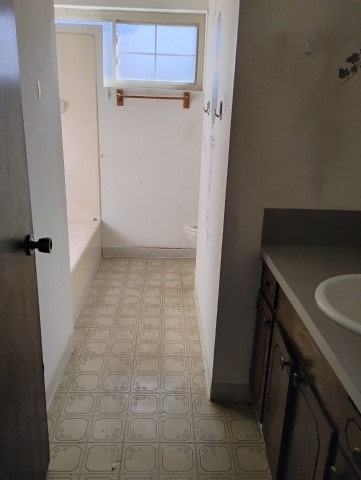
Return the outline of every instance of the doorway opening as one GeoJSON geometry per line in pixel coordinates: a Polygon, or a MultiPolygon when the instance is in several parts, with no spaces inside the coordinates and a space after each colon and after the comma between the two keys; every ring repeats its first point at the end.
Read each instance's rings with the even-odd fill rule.
{"type": "MultiPolygon", "coordinates": [[[[123,107],[118,107],[116,88],[104,85],[104,66],[107,61],[104,55],[104,25],[61,24],[57,23],[57,36],[59,83],[61,103],[70,252],[72,276],[74,318],[77,318],[102,257],[176,257],[196,258],[196,233],[198,209],[203,111],[203,91],[192,91],[190,109],[182,109],[181,102],[165,102],[161,100],[125,99],[123,107]],[[78,243],[78,237],[82,237],[82,247],[78,243]]],[[[158,95],[163,96],[168,92],[158,91],[158,95]]],[[[150,93],[142,86],[141,93],[150,93]]]]}

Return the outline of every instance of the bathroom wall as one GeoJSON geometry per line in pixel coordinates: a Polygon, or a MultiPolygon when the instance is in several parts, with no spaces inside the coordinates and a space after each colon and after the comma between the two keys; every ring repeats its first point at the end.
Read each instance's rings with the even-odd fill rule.
{"type": "Polygon", "coordinates": [[[217,312],[220,266],[222,249],[223,224],[227,175],[229,142],[232,107],[232,101],[237,31],[239,0],[234,0],[227,2],[219,0],[211,0],[209,11],[207,45],[207,57],[205,79],[205,104],[210,101],[211,115],[204,115],[203,126],[201,173],[199,204],[199,226],[197,250],[196,283],[196,297],[201,330],[207,385],[209,391],[212,374],[217,316],[217,312]],[[215,110],[219,111],[219,102],[223,100],[223,115],[221,121],[213,115],[215,110]],[[215,95],[217,82],[218,76],[218,96],[215,95]]]}
{"type": "Polygon", "coordinates": [[[111,99],[107,97],[108,89],[100,88],[99,111],[101,161],[101,195],[103,230],[103,253],[108,254],[116,254],[128,251],[123,247],[183,248],[192,247],[183,235],[183,230],[186,223],[197,221],[203,96],[201,92],[191,92],[191,106],[189,110],[183,109],[181,101],[145,100],[124,99],[125,107],[116,107],[114,89],[111,93],[111,99]]]}
{"type": "Polygon", "coordinates": [[[57,5],[74,5],[99,6],[104,6],[118,8],[141,9],[154,9],[167,10],[171,9],[184,10],[194,9],[205,10],[208,8],[208,0],[192,0],[191,2],[188,0],[119,0],[61,0],[56,2],[57,5]]]}
{"type": "Polygon", "coordinates": [[[53,251],[50,255],[36,254],[36,262],[38,282],[44,365],[45,382],[48,404],[54,392],[56,384],[60,377],[71,346],[69,342],[73,329],[66,209],[64,174],[61,135],[55,42],[53,3],[48,0],[33,0],[29,2],[14,0],[19,51],[21,83],[26,144],[28,162],[33,223],[35,238],[50,236],[53,240],[53,251]],[[40,82],[42,94],[39,101],[36,81],[40,82]]]}
{"type": "Polygon", "coordinates": [[[100,214],[99,147],[98,140],[97,85],[96,52],[95,47],[95,37],[91,35],[80,35],[68,33],[56,33],[60,98],[65,102],[64,111],[61,115],[67,206],[68,221],[100,219],[100,214]]]}
{"type": "Polygon", "coordinates": [[[77,319],[90,288],[101,259],[100,183],[99,172],[97,93],[96,39],[101,33],[99,27],[92,28],[90,33],[77,34],[73,32],[74,26],[56,26],[56,38],[60,96],[64,104],[64,110],[61,116],[64,158],[68,224],[69,244],[73,310],[74,322],[77,319]]]}
{"type": "MultiPolygon", "coordinates": [[[[203,92],[191,92],[191,109],[183,109],[181,101],[146,100],[124,99],[124,107],[117,107],[115,89],[103,88],[100,82],[98,103],[100,154],[102,227],[103,255],[136,254],[143,252],[142,247],[164,248],[168,249],[192,248],[194,253],[194,246],[183,234],[185,223],[197,222],[198,208],[203,96],[203,92]]],[[[169,9],[171,4],[172,9],[190,9],[189,2],[179,1],[167,2],[163,1],[111,2],[104,0],[93,4],[122,7],[140,8],[169,9]]],[[[209,3],[202,0],[191,2],[191,9],[205,9],[209,3]]],[[[76,4],[92,5],[90,1],[76,2],[76,4]]],[[[181,92],[171,92],[175,96],[181,92]]]]}
{"type": "Polygon", "coordinates": [[[360,153],[361,149],[361,75],[357,76],[341,87],[337,75],[347,56],[360,48],[361,30],[361,3],[357,0],[334,2],[326,0],[291,0],[257,1],[247,0],[241,2],[235,86],[226,200],[213,379],[214,383],[241,385],[248,385],[255,316],[255,306],[260,274],[260,247],[263,211],[267,208],[361,209],[360,183],[361,179],[360,153]],[[305,53],[305,42],[309,30],[316,32],[311,55],[305,53]]]}

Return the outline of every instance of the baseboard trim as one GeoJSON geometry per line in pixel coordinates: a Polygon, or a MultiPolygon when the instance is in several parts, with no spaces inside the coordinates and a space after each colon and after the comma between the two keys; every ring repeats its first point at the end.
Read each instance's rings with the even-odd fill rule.
{"type": "Polygon", "coordinates": [[[97,261],[89,275],[87,284],[86,285],[78,302],[75,308],[74,309],[73,316],[73,320],[74,324],[75,324],[78,318],[82,308],[84,304],[93,282],[100,264],[101,264],[102,256],[100,255],[97,261]]]}
{"type": "Polygon", "coordinates": [[[142,247],[102,247],[102,251],[103,257],[132,257],[165,258],[196,258],[196,248],[164,248],[142,247]]]}
{"type": "Polygon", "coordinates": [[[73,343],[74,341],[73,336],[73,332],[68,341],[67,345],[61,358],[55,371],[53,376],[46,389],[46,398],[47,410],[49,410],[52,401],[67,364],[73,351],[73,343]]]}
{"type": "Polygon", "coordinates": [[[206,386],[206,394],[208,399],[210,399],[211,395],[212,377],[210,368],[207,360],[205,347],[204,336],[201,322],[201,318],[198,299],[196,287],[195,286],[194,293],[194,297],[196,312],[198,327],[200,338],[201,348],[202,354],[202,358],[204,370],[206,386]]]}
{"type": "Polygon", "coordinates": [[[219,403],[239,402],[243,403],[252,404],[252,398],[250,390],[249,385],[243,384],[238,384],[220,383],[214,382],[211,387],[210,398],[213,401],[219,403]]]}

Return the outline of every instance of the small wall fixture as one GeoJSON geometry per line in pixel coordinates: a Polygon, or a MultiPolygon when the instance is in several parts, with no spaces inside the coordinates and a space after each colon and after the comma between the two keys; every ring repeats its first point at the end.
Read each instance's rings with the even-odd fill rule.
{"type": "Polygon", "coordinates": [[[183,109],[190,109],[190,92],[183,92],[183,96],[179,97],[173,96],[154,96],[148,95],[150,96],[144,95],[126,95],[122,89],[117,89],[116,98],[117,106],[124,106],[124,98],[137,99],[146,99],[169,100],[183,100],[183,109]]]}
{"type": "Polygon", "coordinates": [[[219,112],[218,114],[216,109],[215,111],[215,115],[220,121],[222,120],[223,112],[223,101],[221,101],[219,105],[219,112]]]}
{"type": "Polygon", "coordinates": [[[203,112],[208,115],[210,114],[211,104],[210,106],[210,101],[208,101],[207,104],[206,109],[204,106],[203,108],[203,112]]]}
{"type": "Polygon", "coordinates": [[[61,99],[60,100],[60,113],[63,114],[65,112],[67,104],[66,101],[65,101],[61,99]]]}

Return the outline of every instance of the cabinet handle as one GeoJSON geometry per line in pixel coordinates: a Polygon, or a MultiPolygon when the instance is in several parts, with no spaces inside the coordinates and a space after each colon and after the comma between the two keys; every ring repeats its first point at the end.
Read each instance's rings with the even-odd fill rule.
{"type": "Polygon", "coordinates": [[[330,475],[329,476],[329,480],[346,480],[345,476],[342,474],[338,474],[336,468],[333,466],[331,466],[329,471],[330,475]]]}
{"type": "Polygon", "coordinates": [[[335,467],[333,466],[331,466],[329,471],[330,475],[329,476],[329,480],[337,480],[338,476],[337,475],[337,471],[335,467]]]}
{"type": "Polygon", "coordinates": [[[292,363],[288,360],[285,360],[283,356],[282,355],[280,360],[282,369],[283,369],[287,366],[290,366],[291,364],[292,363]]]}
{"type": "Polygon", "coordinates": [[[361,467],[361,452],[360,448],[356,447],[355,447],[352,452],[353,456],[353,459],[356,464],[360,469],[361,467]]]}

